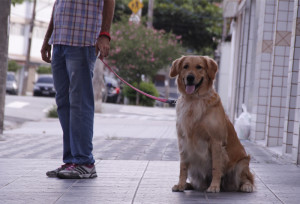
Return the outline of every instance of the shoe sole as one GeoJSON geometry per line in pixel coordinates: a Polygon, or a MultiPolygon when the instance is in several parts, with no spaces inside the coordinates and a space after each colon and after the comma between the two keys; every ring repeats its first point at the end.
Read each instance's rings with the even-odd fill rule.
{"type": "Polygon", "coordinates": [[[57,177],[63,179],[86,179],[95,178],[97,177],[97,173],[94,173],[90,174],[80,174],[82,175],[74,174],[67,174],[69,175],[62,174],[58,174],[57,177]]]}
{"type": "Polygon", "coordinates": [[[46,173],[47,176],[51,178],[55,178],[59,175],[56,173],[46,173]]]}

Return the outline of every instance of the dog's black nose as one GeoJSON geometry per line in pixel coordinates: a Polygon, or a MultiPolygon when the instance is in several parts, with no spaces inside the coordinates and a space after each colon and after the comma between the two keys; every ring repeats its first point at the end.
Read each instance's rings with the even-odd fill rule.
{"type": "Polygon", "coordinates": [[[187,78],[187,82],[191,84],[194,82],[195,77],[192,75],[188,75],[187,78]]]}

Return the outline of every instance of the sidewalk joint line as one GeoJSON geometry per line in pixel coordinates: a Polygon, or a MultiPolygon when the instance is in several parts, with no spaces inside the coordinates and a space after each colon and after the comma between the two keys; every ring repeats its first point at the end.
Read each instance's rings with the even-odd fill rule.
{"type": "MultiPolygon", "coordinates": [[[[18,177],[12,181],[0,187],[0,190],[8,186],[19,179],[23,177],[21,176],[18,177]]],[[[30,170],[30,172],[31,172],[31,171],[30,170]]]]}
{"type": "Polygon", "coordinates": [[[255,173],[255,175],[263,184],[278,200],[283,204],[285,203],[271,190],[259,176],[255,173]]]}
{"type": "Polygon", "coordinates": [[[78,183],[79,179],[78,179],[73,183],[71,183],[73,184],[69,186],[67,190],[62,193],[54,202],[55,203],[57,203],[61,197],[67,193],[68,192],[69,192],[72,187],[77,183],[78,183]]]}
{"type": "Polygon", "coordinates": [[[136,188],[133,198],[131,204],[133,204],[137,194],[137,192],[141,183],[141,182],[143,179],[149,165],[150,161],[148,161],[143,173],[136,188]]]}
{"type": "Polygon", "coordinates": [[[205,198],[208,202],[209,200],[209,199],[205,190],[204,195],[205,198]]]}

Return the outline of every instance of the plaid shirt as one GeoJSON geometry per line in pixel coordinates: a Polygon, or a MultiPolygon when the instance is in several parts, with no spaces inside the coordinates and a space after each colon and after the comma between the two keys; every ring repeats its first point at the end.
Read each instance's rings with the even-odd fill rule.
{"type": "Polygon", "coordinates": [[[103,0],[56,0],[53,18],[53,32],[48,44],[57,44],[73,46],[94,46],[97,38],[100,32],[102,19],[103,0]]]}

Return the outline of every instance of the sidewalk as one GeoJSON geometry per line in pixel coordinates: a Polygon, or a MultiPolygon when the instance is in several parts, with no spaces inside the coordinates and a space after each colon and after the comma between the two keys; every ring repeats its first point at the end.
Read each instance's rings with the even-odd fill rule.
{"type": "Polygon", "coordinates": [[[126,203],[173,204],[182,203],[186,204],[207,203],[251,203],[255,204],[262,203],[299,203],[300,197],[300,168],[276,156],[262,147],[247,141],[243,141],[245,148],[252,157],[250,166],[255,175],[256,181],[256,189],[254,193],[226,192],[211,194],[203,192],[189,191],[182,193],[175,193],[171,191],[172,186],[178,182],[179,168],[179,160],[175,128],[175,121],[172,114],[165,113],[159,116],[149,112],[149,117],[141,116],[128,116],[120,114],[111,115],[105,114],[96,114],[95,119],[94,153],[96,160],[97,178],[88,180],[66,180],[46,177],[45,172],[56,167],[61,164],[61,132],[57,119],[45,119],[41,121],[31,121],[27,122],[17,129],[12,129],[5,132],[6,141],[0,141],[0,204],[21,203],[82,203],[121,204],[126,203]]]}

